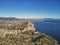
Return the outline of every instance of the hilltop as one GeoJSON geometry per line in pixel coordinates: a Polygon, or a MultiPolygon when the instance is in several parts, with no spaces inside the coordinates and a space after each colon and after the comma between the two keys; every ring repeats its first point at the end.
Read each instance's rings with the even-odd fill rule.
{"type": "Polygon", "coordinates": [[[45,34],[38,31],[36,31],[36,30],[33,23],[31,22],[21,21],[23,22],[19,21],[9,21],[1,22],[0,20],[0,45],[59,45],[57,41],[51,37],[45,34]]]}

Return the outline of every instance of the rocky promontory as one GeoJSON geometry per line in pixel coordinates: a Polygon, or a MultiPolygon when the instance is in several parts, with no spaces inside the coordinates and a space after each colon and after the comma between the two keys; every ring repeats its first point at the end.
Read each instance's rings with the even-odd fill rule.
{"type": "Polygon", "coordinates": [[[16,22],[12,23],[14,22],[10,22],[6,23],[8,22],[2,23],[0,21],[1,26],[0,24],[0,45],[59,45],[57,41],[51,37],[38,31],[34,31],[37,29],[34,28],[34,24],[31,22],[16,22]]]}

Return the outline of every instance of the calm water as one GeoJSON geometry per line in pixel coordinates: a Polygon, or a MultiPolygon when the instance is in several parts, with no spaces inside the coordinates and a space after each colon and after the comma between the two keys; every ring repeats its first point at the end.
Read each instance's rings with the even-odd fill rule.
{"type": "Polygon", "coordinates": [[[51,36],[57,40],[58,40],[59,43],[60,41],[60,23],[56,22],[34,22],[36,30],[37,30],[41,32],[51,36]]]}

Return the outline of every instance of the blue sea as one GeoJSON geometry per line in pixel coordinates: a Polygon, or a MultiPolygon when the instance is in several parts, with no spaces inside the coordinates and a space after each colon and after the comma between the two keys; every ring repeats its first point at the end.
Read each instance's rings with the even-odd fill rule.
{"type": "Polygon", "coordinates": [[[60,43],[60,22],[34,22],[36,30],[37,31],[39,31],[48,35],[53,37],[54,38],[60,43]]]}

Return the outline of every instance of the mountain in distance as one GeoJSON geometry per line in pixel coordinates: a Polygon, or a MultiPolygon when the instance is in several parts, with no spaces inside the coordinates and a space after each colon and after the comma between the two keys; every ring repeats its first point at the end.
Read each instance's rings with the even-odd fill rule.
{"type": "Polygon", "coordinates": [[[16,21],[28,21],[35,22],[35,21],[39,22],[40,20],[41,19],[33,18],[28,19],[30,18],[25,19],[27,18],[21,18],[9,17],[0,17],[0,20],[5,20],[14,21],[18,20],[16,21]]]}
{"type": "Polygon", "coordinates": [[[9,17],[0,17],[0,20],[5,20],[14,21],[18,20],[16,21],[26,21],[37,22],[56,22],[60,23],[60,19],[56,19],[50,18],[42,18],[44,19],[35,18],[27,19],[29,18],[25,19],[27,18],[23,19],[25,18],[21,18],[9,17]]]}
{"type": "Polygon", "coordinates": [[[56,19],[50,18],[43,18],[45,19],[40,19],[44,22],[60,22],[60,19],[56,19]]]}

